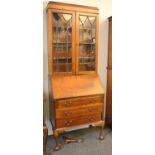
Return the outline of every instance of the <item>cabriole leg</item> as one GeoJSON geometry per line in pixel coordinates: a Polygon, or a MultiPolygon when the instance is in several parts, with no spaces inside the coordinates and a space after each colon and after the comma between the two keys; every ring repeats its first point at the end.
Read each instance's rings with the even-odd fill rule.
{"type": "Polygon", "coordinates": [[[105,123],[103,121],[100,127],[100,130],[99,139],[102,140],[104,139],[103,132],[104,127],[105,123]]]}
{"type": "Polygon", "coordinates": [[[44,155],[48,154],[47,153],[47,149],[46,146],[47,148],[48,136],[48,130],[46,126],[44,126],[43,129],[43,149],[44,155]]]}
{"type": "Polygon", "coordinates": [[[61,147],[60,146],[58,143],[58,138],[59,134],[58,131],[55,130],[54,133],[55,145],[56,143],[54,150],[56,151],[60,150],[61,147]]]}

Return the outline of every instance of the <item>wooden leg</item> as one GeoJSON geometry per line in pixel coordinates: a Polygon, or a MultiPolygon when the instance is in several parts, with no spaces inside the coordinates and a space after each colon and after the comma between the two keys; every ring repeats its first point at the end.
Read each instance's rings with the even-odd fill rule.
{"type": "Polygon", "coordinates": [[[54,133],[55,145],[56,143],[54,150],[56,151],[60,150],[61,147],[60,146],[58,143],[58,138],[59,134],[58,131],[55,130],[54,133]]]}
{"type": "Polygon", "coordinates": [[[92,128],[94,126],[90,125],[89,124],[89,128],[92,128]]]}
{"type": "Polygon", "coordinates": [[[47,149],[48,135],[48,129],[45,125],[43,128],[43,150],[45,155],[47,154],[46,148],[47,149]]]}
{"type": "Polygon", "coordinates": [[[105,123],[103,120],[100,124],[97,125],[100,127],[100,132],[99,139],[102,140],[104,139],[103,132],[104,127],[105,123]]]}
{"type": "Polygon", "coordinates": [[[99,139],[102,140],[104,139],[103,133],[104,125],[101,125],[100,130],[100,132],[99,139]]]}

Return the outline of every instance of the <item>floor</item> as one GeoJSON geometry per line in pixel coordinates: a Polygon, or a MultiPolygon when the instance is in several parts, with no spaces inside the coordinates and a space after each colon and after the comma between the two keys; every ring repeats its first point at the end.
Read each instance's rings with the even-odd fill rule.
{"type": "Polygon", "coordinates": [[[76,143],[64,144],[63,141],[62,136],[60,136],[59,141],[61,144],[61,150],[57,151],[53,151],[53,149],[55,145],[54,141],[53,136],[49,136],[48,144],[47,147],[48,155],[112,155],[112,130],[108,128],[105,128],[104,131],[104,135],[105,139],[102,141],[101,142],[98,138],[99,133],[99,129],[97,128],[86,128],[88,129],[83,129],[69,132],[64,135],[71,138],[82,138],[83,140],[84,141],[80,143],[76,143]]]}

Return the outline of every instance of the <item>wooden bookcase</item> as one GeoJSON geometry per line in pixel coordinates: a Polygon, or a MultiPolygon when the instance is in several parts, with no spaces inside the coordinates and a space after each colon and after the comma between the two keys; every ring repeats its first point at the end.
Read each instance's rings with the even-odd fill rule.
{"type": "Polygon", "coordinates": [[[103,108],[103,101],[104,93],[98,73],[98,44],[99,14],[99,10],[95,7],[91,7],[69,4],[53,2],[49,2],[47,6],[48,36],[49,60],[49,74],[50,102],[50,114],[52,125],[53,125],[54,135],[56,141],[56,145],[55,149],[58,150],[59,149],[58,140],[58,134],[62,133],[71,128],[77,128],[82,125],[92,125],[101,127],[100,139],[103,139],[103,133],[104,121],[102,120],[103,108]]]}

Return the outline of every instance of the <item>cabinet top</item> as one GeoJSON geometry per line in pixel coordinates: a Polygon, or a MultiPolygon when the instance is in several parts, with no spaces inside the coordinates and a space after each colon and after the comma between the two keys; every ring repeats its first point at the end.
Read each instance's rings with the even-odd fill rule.
{"type": "Polygon", "coordinates": [[[103,95],[104,93],[103,87],[102,86],[101,81],[98,75],[79,75],[75,76],[75,75],[73,76],[52,76],[51,79],[51,83],[53,95],[54,100],[55,99],[60,99],[74,97],[88,96],[93,95],[103,95]]]}
{"type": "Polygon", "coordinates": [[[99,13],[99,9],[97,7],[87,6],[79,5],[75,4],[71,4],[58,2],[49,2],[47,5],[47,6],[46,10],[51,9],[67,10],[73,11],[84,12],[99,13]]]}

